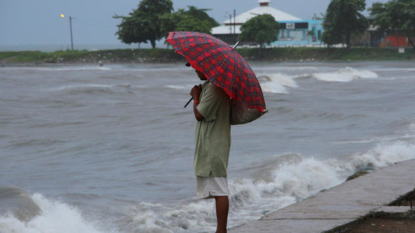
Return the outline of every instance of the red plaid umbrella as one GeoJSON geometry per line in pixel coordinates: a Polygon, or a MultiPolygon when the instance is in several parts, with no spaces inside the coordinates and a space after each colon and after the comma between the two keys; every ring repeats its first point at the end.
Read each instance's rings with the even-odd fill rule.
{"type": "Polygon", "coordinates": [[[185,57],[193,68],[203,73],[210,82],[224,90],[235,101],[232,114],[233,124],[240,124],[249,122],[256,119],[267,112],[264,97],[259,83],[254,73],[248,64],[231,46],[219,39],[207,34],[195,32],[170,32],[166,40],[175,47],[177,53],[185,57]]]}

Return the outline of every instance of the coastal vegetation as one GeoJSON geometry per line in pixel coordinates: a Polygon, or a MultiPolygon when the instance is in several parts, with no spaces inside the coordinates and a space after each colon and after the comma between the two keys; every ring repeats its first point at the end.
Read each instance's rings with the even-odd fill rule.
{"type": "Polygon", "coordinates": [[[332,0],[329,5],[326,14],[324,18],[323,26],[325,30],[322,36],[322,41],[330,46],[337,44],[346,44],[348,49],[349,47],[350,49],[352,36],[360,35],[369,27],[368,21],[364,15],[361,12],[365,10],[366,5],[365,0],[332,0]]]}
{"type": "MultiPolygon", "coordinates": [[[[368,9],[371,15],[367,18],[362,14],[366,9],[366,0],[331,0],[325,13],[318,18],[315,14],[314,19],[322,19],[324,29],[321,39],[328,47],[333,47],[343,43],[348,49],[355,45],[365,45],[368,41],[367,37],[373,36],[381,38],[386,34],[407,37],[407,44],[415,48],[415,23],[415,0],[391,0],[385,3],[373,3],[372,7],[368,9]],[[368,30],[370,25],[372,26],[370,31],[368,30]],[[355,44],[354,40],[360,41],[355,44]]],[[[174,12],[172,0],[143,0],[138,4],[138,8],[129,13],[129,16],[114,15],[114,19],[122,19],[117,31],[118,39],[127,44],[138,43],[150,43],[153,49],[157,46],[155,41],[163,39],[170,31],[195,31],[210,34],[213,28],[220,25],[206,13],[210,9],[199,9],[194,6],[188,6],[188,9],[179,9],[174,12]]],[[[258,44],[262,49],[265,45],[276,41],[279,30],[279,24],[271,15],[263,14],[251,18],[241,26],[241,32],[238,40],[250,44],[258,44]]],[[[314,31],[309,31],[309,36],[316,36],[314,31]]]]}
{"type": "Polygon", "coordinates": [[[415,50],[415,41],[412,40],[415,36],[415,0],[394,0],[384,3],[373,3],[373,6],[369,10],[374,18],[373,25],[377,27],[377,31],[381,34],[387,32],[385,33],[392,34],[398,32],[404,34],[407,38],[409,45],[410,43],[415,50]]]}
{"type": "Polygon", "coordinates": [[[269,14],[264,14],[260,15],[254,17],[250,19],[245,23],[241,27],[241,33],[239,37],[240,41],[253,41],[260,45],[261,50],[265,44],[269,44],[277,40],[277,36],[279,31],[280,26],[273,16],[269,14]]]}
{"type": "MultiPolygon", "coordinates": [[[[52,52],[28,51],[4,52],[0,52],[0,64],[20,64],[29,63],[33,64],[50,63],[60,63],[95,64],[102,63],[106,64],[119,63],[158,63],[185,62],[185,58],[177,54],[171,49],[118,49],[114,50],[101,50],[97,51],[77,50],[58,51],[52,52]]],[[[329,49],[300,47],[301,48],[267,48],[263,49],[255,48],[238,48],[236,51],[249,61],[302,62],[327,61],[400,61],[415,59],[415,51],[411,49],[405,50],[405,53],[399,53],[397,49],[375,48],[353,48],[349,49],[341,48],[333,48],[329,49]]]]}
{"type": "Polygon", "coordinates": [[[219,25],[219,24],[205,12],[209,9],[199,9],[193,6],[188,6],[188,10],[180,9],[173,13],[173,3],[169,0],[144,0],[139,3],[138,8],[129,13],[129,16],[123,16],[115,15],[113,18],[122,20],[118,26],[118,30],[115,35],[118,35],[118,39],[127,44],[136,43],[150,43],[153,49],[156,47],[156,41],[161,39],[171,31],[195,31],[210,34],[212,28],[219,25]]]}
{"type": "Polygon", "coordinates": [[[130,16],[122,16],[116,15],[112,18],[118,19],[122,19],[122,21],[118,26],[118,30],[116,34],[120,40],[124,43],[128,44],[135,43],[146,43],[149,41],[154,49],[156,45],[156,41],[161,39],[166,35],[161,29],[160,17],[166,13],[170,13],[173,9],[173,3],[169,0],[144,0],[139,3],[138,8],[129,13],[130,16]]]}
{"type": "Polygon", "coordinates": [[[206,13],[207,9],[199,9],[193,6],[188,6],[187,10],[183,9],[179,9],[177,12],[169,13],[162,15],[160,19],[161,21],[161,28],[166,34],[171,31],[195,31],[203,33],[210,34],[213,27],[219,26],[219,23],[217,22],[206,13]]]}
{"type": "Polygon", "coordinates": [[[369,21],[362,13],[366,8],[365,0],[331,0],[326,12],[323,16],[323,26],[325,31],[322,36],[322,41],[329,46],[337,44],[346,44],[349,49],[351,46],[353,37],[357,37],[368,31],[369,25],[372,25],[372,31],[380,37],[385,34],[403,36],[407,38],[407,42],[415,49],[415,43],[414,39],[415,35],[415,0],[392,0],[385,3],[374,2],[368,10],[370,13],[369,21]]]}

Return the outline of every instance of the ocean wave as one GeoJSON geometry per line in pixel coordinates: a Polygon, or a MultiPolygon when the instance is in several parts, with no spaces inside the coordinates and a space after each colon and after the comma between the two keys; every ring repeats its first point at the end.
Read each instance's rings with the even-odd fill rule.
{"type": "Polygon", "coordinates": [[[258,79],[261,85],[263,92],[274,93],[287,94],[288,92],[287,87],[290,88],[294,88],[298,87],[296,83],[293,78],[287,75],[279,73],[275,73],[277,74],[272,74],[262,75],[258,76],[258,79]]]}
{"type": "Polygon", "coordinates": [[[49,91],[60,91],[64,90],[83,89],[109,89],[119,87],[125,88],[129,88],[132,86],[129,84],[109,85],[103,84],[80,84],[78,85],[67,85],[49,89],[49,91]]]}
{"type": "Polygon", "coordinates": [[[112,70],[112,69],[108,67],[104,67],[100,66],[96,65],[98,66],[74,66],[54,67],[3,67],[2,70],[10,71],[19,70],[25,70],[32,71],[30,70],[39,71],[86,71],[93,70],[104,71],[108,71],[112,70]]]}
{"type": "MultiPolygon", "coordinates": [[[[91,220],[87,220],[85,216],[76,208],[67,204],[57,201],[48,200],[40,194],[33,194],[32,197],[34,201],[42,210],[42,214],[34,218],[27,222],[23,222],[11,215],[0,216],[0,232],[36,233],[47,233],[51,232],[68,233],[88,232],[89,233],[115,233],[115,230],[107,230],[101,229],[91,220]]],[[[102,229],[102,224],[100,224],[102,229]]]]}
{"type": "MultiPolygon", "coordinates": [[[[267,177],[236,179],[229,179],[230,201],[229,228],[246,222],[257,219],[265,214],[282,208],[316,194],[322,190],[336,186],[344,182],[348,176],[361,169],[376,169],[391,165],[397,162],[415,158],[415,144],[399,141],[386,144],[382,143],[367,152],[355,154],[342,161],[334,159],[324,160],[313,158],[305,158],[297,154],[292,154],[274,157],[278,162],[274,163],[267,161],[264,165],[265,172],[267,177]],[[269,164],[274,164],[274,169],[269,170],[269,164]]],[[[136,232],[155,232],[160,233],[183,232],[199,232],[214,231],[215,221],[214,201],[194,200],[187,204],[177,207],[171,207],[161,204],[142,203],[129,209],[128,217],[124,221],[125,226],[136,232]]]]}
{"type": "Polygon", "coordinates": [[[397,162],[413,159],[415,159],[415,145],[413,142],[403,141],[398,141],[391,143],[380,143],[374,148],[364,153],[359,153],[352,156],[350,162],[346,164],[352,167],[348,169],[359,169],[367,167],[378,168],[384,167],[392,165],[397,162]]]}
{"type": "Polygon", "coordinates": [[[119,66],[111,66],[114,70],[121,71],[127,71],[136,70],[140,72],[156,72],[154,71],[161,72],[167,72],[171,73],[172,72],[183,71],[187,71],[190,69],[184,65],[183,64],[183,68],[181,65],[177,66],[172,66],[169,64],[167,65],[162,65],[154,67],[147,67],[149,66],[143,67],[139,65],[134,65],[128,66],[126,67],[125,65],[119,66]]]}
{"type": "MultiPolygon", "coordinates": [[[[357,153],[341,160],[333,159],[324,160],[315,158],[306,158],[298,154],[288,154],[276,156],[262,163],[257,164],[253,170],[260,170],[262,175],[249,178],[229,179],[230,201],[229,227],[233,227],[258,218],[270,212],[280,209],[316,194],[321,191],[343,183],[349,175],[358,170],[368,168],[375,169],[391,165],[397,162],[415,158],[415,146],[414,142],[395,141],[397,142],[380,143],[370,150],[363,153],[357,153]]],[[[42,214],[25,223],[10,215],[0,217],[0,232],[39,233],[54,232],[71,233],[84,232],[93,233],[114,232],[167,233],[201,232],[214,231],[216,220],[214,201],[210,200],[183,200],[183,204],[176,205],[144,202],[130,206],[125,211],[126,217],[110,223],[99,223],[91,216],[86,216],[78,209],[62,202],[50,200],[39,194],[32,194],[33,201],[42,209],[42,214]]]]}
{"type": "Polygon", "coordinates": [[[165,85],[165,88],[180,90],[189,90],[195,85],[165,85]]]}
{"type": "Polygon", "coordinates": [[[66,85],[49,89],[48,90],[48,91],[55,92],[65,91],[71,94],[94,94],[103,93],[110,94],[120,92],[125,92],[125,91],[129,92],[132,87],[131,84],[126,83],[126,84],[111,85],[105,84],[88,84],[70,85],[66,85]]]}
{"type": "Polygon", "coordinates": [[[61,144],[65,142],[66,141],[55,139],[50,139],[46,138],[44,139],[31,139],[15,140],[11,140],[9,144],[10,145],[5,146],[5,148],[9,148],[10,147],[15,148],[28,147],[35,146],[39,146],[46,147],[58,144],[61,144]]]}
{"type": "Polygon", "coordinates": [[[265,67],[260,67],[252,66],[250,67],[254,70],[262,71],[263,70],[316,70],[320,67],[310,66],[295,66],[291,67],[289,66],[285,66],[277,67],[279,66],[265,67]]]}
{"type": "Polygon", "coordinates": [[[398,71],[415,71],[415,68],[376,68],[372,70],[377,71],[382,71],[386,72],[389,71],[393,72],[398,71]]]}
{"type": "MultiPolygon", "coordinates": [[[[293,77],[280,73],[274,73],[276,74],[272,74],[258,75],[258,79],[261,85],[263,92],[274,93],[286,94],[288,93],[288,89],[286,88],[294,88],[298,87],[293,77]]],[[[166,88],[180,90],[189,90],[194,86],[192,85],[187,84],[183,85],[165,85],[164,87],[166,88]]]]}
{"type": "MultiPolygon", "coordinates": [[[[229,180],[230,202],[229,227],[237,226],[247,221],[257,219],[267,213],[283,208],[300,200],[315,194],[321,190],[327,188],[337,185],[344,181],[337,172],[337,167],[333,166],[329,163],[312,158],[303,158],[298,155],[293,155],[297,157],[279,165],[279,167],[270,173],[267,180],[250,178],[229,180]]],[[[159,204],[154,208],[146,203],[140,203],[140,205],[130,209],[129,216],[125,221],[130,229],[132,229],[136,232],[201,232],[214,231],[215,221],[215,210],[213,201],[199,200],[179,207],[173,208],[159,204]]]]}
{"type": "Polygon", "coordinates": [[[303,73],[305,74],[302,74],[298,75],[292,77],[295,79],[302,79],[311,78],[312,76],[312,74],[311,74],[303,73]]]}
{"type": "Polygon", "coordinates": [[[357,70],[350,67],[347,67],[333,72],[319,73],[315,73],[311,76],[321,81],[330,82],[350,82],[357,79],[369,79],[378,78],[378,75],[374,72],[366,70],[357,70]]]}
{"type": "MultiPolygon", "coordinates": [[[[350,67],[347,67],[333,72],[319,73],[306,73],[298,75],[292,76],[282,73],[269,73],[261,74],[257,75],[258,81],[260,82],[263,92],[271,93],[288,94],[289,92],[289,88],[297,88],[298,86],[295,79],[316,78],[318,80],[328,82],[349,82],[358,79],[369,79],[378,78],[377,74],[371,71],[367,70],[357,70],[350,67]]],[[[166,88],[181,90],[185,89],[187,90],[192,88],[192,85],[165,85],[166,88]]],[[[313,69],[316,67],[301,67],[307,69],[313,69]]],[[[299,69],[299,67],[295,69],[299,69]]]]}

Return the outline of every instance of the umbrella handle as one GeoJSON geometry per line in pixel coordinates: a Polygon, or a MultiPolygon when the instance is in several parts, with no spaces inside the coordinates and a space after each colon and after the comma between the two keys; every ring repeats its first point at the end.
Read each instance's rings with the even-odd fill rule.
{"type": "Polygon", "coordinates": [[[191,97],[189,101],[185,104],[184,108],[186,108],[193,99],[193,97],[191,97]]]}

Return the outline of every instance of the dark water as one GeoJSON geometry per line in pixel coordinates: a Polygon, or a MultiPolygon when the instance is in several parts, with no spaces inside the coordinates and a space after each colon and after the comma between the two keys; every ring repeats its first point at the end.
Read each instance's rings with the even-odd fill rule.
{"type": "MultiPolygon", "coordinates": [[[[190,108],[184,109],[191,87],[199,82],[195,73],[181,64],[158,64],[160,65],[76,66],[30,68],[0,67],[0,185],[13,185],[28,191],[44,213],[25,224],[14,217],[5,215],[0,217],[0,232],[68,232],[214,232],[215,215],[212,201],[196,201],[195,196],[195,179],[193,173],[193,146],[194,118],[190,108]]],[[[254,123],[232,127],[232,143],[229,167],[229,180],[231,195],[230,227],[261,217],[265,213],[279,209],[316,193],[321,190],[341,183],[357,169],[383,167],[399,161],[415,158],[415,63],[368,62],[364,63],[254,63],[250,64],[261,82],[269,112],[254,123]]]]}

